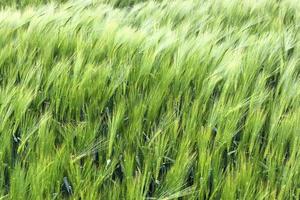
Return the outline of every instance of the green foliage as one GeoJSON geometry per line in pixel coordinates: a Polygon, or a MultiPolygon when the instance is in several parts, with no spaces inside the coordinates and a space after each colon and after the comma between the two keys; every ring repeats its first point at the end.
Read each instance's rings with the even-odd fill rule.
{"type": "MultiPolygon", "coordinates": [[[[0,7],[12,7],[19,8],[30,7],[38,5],[42,5],[48,3],[52,3],[57,5],[68,2],[68,0],[4,0],[0,0],[0,7]]],[[[112,5],[115,7],[131,7],[135,4],[140,3],[147,1],[148,0],[80,0],[78,1],[86,2],[90,2],[108,4],[112,5]]],[[[69,0],[71,2],[77,3],[75,2],[79,0],[69,0]]],[[[152,0],[158,2],[162,0],[152,0]]]]}
{"type": "Polygon", "coordinates": [[[21,10],[5,7],[0,12],[0,199],[60,199],[69,197],[73,199],[293,199],[300,199],[300,67],[299,38],[300,8],[296,0],[262,0],[258,1],[236,0],[175,0],[158,2],[150,1],[124,8],[116,8],[117,2],[81,1],[67,2],[58,6],[52,3],[37,7],[32,6],[21,10]]]}

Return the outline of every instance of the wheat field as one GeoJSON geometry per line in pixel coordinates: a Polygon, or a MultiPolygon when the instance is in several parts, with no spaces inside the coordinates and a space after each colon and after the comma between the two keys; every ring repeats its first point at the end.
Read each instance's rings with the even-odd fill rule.
{"type": "Polygon", "coordinates": [[[0,199],[113,199],[127,199],[131,200],[154,199],[166,200],[175,199],[213,200],[256,199],[300,199],[300,33],[300,5],[298,0],[163,0],[159,1],[123,0],[99,0],[47,1],[35,0],[13,1],[0,0],[0,199]]]}

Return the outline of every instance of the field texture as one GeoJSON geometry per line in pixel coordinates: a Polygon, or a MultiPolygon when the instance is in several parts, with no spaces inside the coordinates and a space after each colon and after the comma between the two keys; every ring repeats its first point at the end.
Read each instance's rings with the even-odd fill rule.
{"type": "Polygon", "coordinates": [[[0,1],[0,200],[13,199],[102,199],[106,200],[179,199],[233,200],[238,199],[300,199],[300,4],[298,0],[192,0],[146,1],[135,0],[61,1],[54,2],[34,0],[16,1],[0,1]]]}

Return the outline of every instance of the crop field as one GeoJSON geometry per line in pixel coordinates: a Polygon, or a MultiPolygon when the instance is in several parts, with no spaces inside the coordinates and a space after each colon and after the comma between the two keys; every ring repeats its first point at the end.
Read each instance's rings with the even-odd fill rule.
{"type": "Polygon", "coordinates": [[[0,0],[0,200],[13,199],[77,199],[130,200],[157,199],[161,200],[180,199],[209,200],[300,199],[300,5],[299,0],[133,0],[59,0],[55,1],[37,0],[0,0]]]}

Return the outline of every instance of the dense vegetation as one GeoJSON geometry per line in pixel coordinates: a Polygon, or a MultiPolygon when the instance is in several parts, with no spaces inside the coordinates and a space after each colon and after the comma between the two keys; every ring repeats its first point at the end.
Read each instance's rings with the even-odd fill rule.
{"type": "Polygon", "coordinates": [[[297,0],[224,0],[180,0],[156,2],[148,1],[132,5],[124,0],[122,8],[116,8],[115,2],[77,1],[39,6],[34,6],[34,0],[27,0],[33,4],[26,8],[11,8],[5,4],[0,13],[0,199],[179,199],[300,199],[300,54],[299,50],[300,6],[297,0]]]}
{"type": "MultiPolygon", "coordinates": [[[[0,7],[10,7],[19,8],[30,7],[38,5],[42,5],[48,3],[52,3],[58,5],[59,5],[62,3],[68,2],[69,1],[67,0],[0,0],[0,7]]],[[[130,7],[138,3],[148,1],[146,0],[86,0],[88,1],[81,0],[82,3],[86,2],[101,3],[106,3],[111,5],[115,7],[130,7]]],[[[69,2],[74,3],[78,2],[78,0],[70,0],[69,2]]],[[[158,2],[163,1],[161,0],[152,0],[158,2]]]]}

